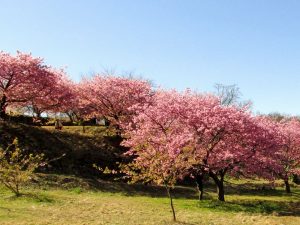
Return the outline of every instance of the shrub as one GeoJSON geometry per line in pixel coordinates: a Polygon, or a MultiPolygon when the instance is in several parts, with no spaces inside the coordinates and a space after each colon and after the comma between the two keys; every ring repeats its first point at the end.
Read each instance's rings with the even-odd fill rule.
{"type": "Polygon", "coordinates": [[[34,155],[32,154],[26,155],[23,149],[19,148],[18,140],[16,137],[14,140],[5,150],[1,149],[0,152],[0,182],[12,191],[16,196],[20,196],[20,187],[29,180],[33,178],[35,169],[42,165],[43,155],[41,154],[34,155]]]}

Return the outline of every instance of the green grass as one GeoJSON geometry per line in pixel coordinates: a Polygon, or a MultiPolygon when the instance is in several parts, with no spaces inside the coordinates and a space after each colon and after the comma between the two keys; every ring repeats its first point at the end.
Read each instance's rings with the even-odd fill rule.
{"type": "Polygon", "coordinates": [[[293,187],[293,194],[285,194],[283,189],[279,187],[274,190],[260,190],[261,183],[254,183],[251,187],[249,182],[233,181],[226,184],[227,189],[226,202],[217,202],[213,187],[208,186],[205,196],[206,200],[198,202],[196,191],[191,187],[177,187],[174,193],[175,197],[174,201],[178,222],[172,223],[169,202],[162,187],[156,187],[140,185],[129,185],[122,183],[111,182],[99,180],[79,180],[74,177],[59,176],[53,175],[48,182],[44,177],[40,185],[26,187],[23,191],[24,195],[18,198],[14,197],[6,188],[0,186],[0,224],[68,224],[134,224],[156,225],[160,224],[180,224],[184,225],[201,224],[209,225],[216,224],[256,224],[287,225],[300,224],[300,188],[293,187]]]}

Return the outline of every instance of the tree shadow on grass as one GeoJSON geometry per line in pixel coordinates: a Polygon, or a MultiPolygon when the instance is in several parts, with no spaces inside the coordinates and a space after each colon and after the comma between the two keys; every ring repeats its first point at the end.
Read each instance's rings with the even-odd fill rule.
{"type": "MultiPolygon", "coordinates": [[[[161,186],[157,186],[141,184],[129,184],[121,182],[109,182],[101,180],[97,180],[98,184],[95,188],[98,190],[106,192],[121,193],[127,196],[138,196],[159,197],[167,197],[167,195],[165,187],[161,186]]],[[[194,199],[197,198],[197,194],[195,188],[183,186],[176,186],[174,190],[172,190],[172,195],[176,198],[194,199]]]]}
{"type": "MultiPolygon", "coordinates": [[[[244,199],[240,198],[236,200],[231,200],[224,202],[219,201],[215,199],[215,194],[210,194],[215,192],[215,187],[211,186],[205,189],[205,200],[201,201],[197,201],[198,195],[195,187],[187,186],[177,186],[172,192],[174,199],[194,199],[197,207],[201,208],[205,208],[212,211],[231,212],[241,212],[268,215],[270,214],[278,216],[300,216],[300,201],[297,201],[297,198],[293,198],[289,202],[286,198],[274,200],[269,198],[263,199],[255,199],[255,196],[287,196],[284,190],[266,190],[262,191],[247,189],[247,185],[230,186],[226,195],[248,195],[253,197],[250,199],[244,199]]],[[[78,194],[84,193],[84,190],[99,192],[115,193],[127,196],[142,196],[160,198],[167,198],[167,194],[165,188],[161,186],[156,186],[140,184],[129,184],[122,182],[117,182],[107,181],[100,179],[83,179],[73,176],[64,176],[52,174],[52,175],[47,174],[43,179],[50,179],[52,185],[49,185],[48,188],[62,188],[78,194]]],[[[55,201],[46,195],[44,196],[34,194],[32,195],[26,195],[38,202],[52,202],[55,201]]],[[[291,194],[291,198],[298,195],[298,189],[296,195],[291,194]]]]}
{"type": "Polygon", "coordinates": [[[279,197],[284,196],[288,196],[288,195],[296,197],[300,197],[300,194],[296,188],[297,187],[292,187],[292,193],[287,193],[282,189],[278,189],[278,186],[276,186],[277,190],[271,185],[267,183],[263,183],[257,184],[249,182],[241,184],[235,184],[230,182],[226,182],[225,188],[226,194],[231,194],[244,196],[242,195],[249,195],[254,196],[252,195],[259,196],[277,196],[279,197]]]}
{"type": "Polygon", "coordinates": [[[53,198],[52,198],[47,195],[40,193],[21,193],[20,196],[13,195],[8,197],[7,199],[10,200],[28,200],[39,203],[53,203],[57,201],[53,198]]]}
{"type": "Polygon", "coordinates": [[[175,225],[196,225],[198,224],[192,223],[183,222],[179,220],[175,222],[172,223],[175,225]]]}
{"type": "MultiPolygon", "coordinates": [[[[48,188],[61,188],[69,190],[74,192],[74,189],[79,188],[83,190],[93,191],[97,191],[113,193],[119,193],[128,196],[137,196],[160,197],[166,197],[167,195],[165,187],[139,183],[135,184],[129,184],[125,182],[119,181],[111,181],[94,178],[86,179],[88,178],[81,178],[74,176],[66,176],[54,174],[38,174],[39,178],[37,184],[31,184],[35,187],[47,189],[48,188]]],[[[172,193],[175,199],[176,198],[197,199],[197,192],[195,187],[185,186],[176,186],[172,193]]]]}
{"type": "MultiPolygon", "coordinates": [[[[172,193],[175,200],[176,199],[194,199],[197,207],[201,208],[205,208],[212,211],[227,212],[234,212],[238,213],[241,212],[253,214],[257,214],[281,216],[300,216],[300,201],[296,201],[298,198],[293,198],[293,202],[285,199],[281,200],[267,200],[255,199],[255,196],[283,196],[281,197],[287,196],[284,190],[263,190],[250,189],[253,188],[257,188],[257,186],[240,184],[238,185],[227,185],[228,190],[225,195],[245,195],[253,196],[253,199],[247,199],[231,200],[224,202],[219,201],[210,193],[215,193],[215,187],[212,185],[207,185],[205,189],[205,195],[204,193],[205,200],[201,201],[197,201],[198,197],[198,194],[195,187],[189,186],[176,186],[172,193]]],[[[122,182],[117,182],[107,181],[100,179],[80,179],[77,177],[66,177],[59,175],[51,175],[50,179],[54,186],[53,187],[59,188],[63,187],[71,192],[80,194],[85,192],[81,190],[97,191],[121,194],[125,196],[142,196],[160,198],[167,198],[167,194],[165,188],[161,186],[156,186],[140,184],[129,184],[122,182]]],[[[298,192],[291,195],[292,197],[297,196],[298,192]]],[[[45,176],[49,177],[49,174],[45,176]]]]}
{"type": "Polygon", "coordinates": [[[11,209],[4,207],[0,206],[0,210],[6,210],[8,213],[12,211],[11,209]]]}
{"type": "Polygon", "coordinates": [[[239,200],[223,202],[215,200],[207,200],[198,203],[198,207],[204,208],[208,208],[212,210],[218,211],[229,212],[241,212],[250,213],[269,214],[273,214],[279,216],[300,216],[300,202],[291,202],[263,200],[239,200]]]}
{"type": "MultiPolygon", "coordinates": [[[[209,192],[205,192],[205,200],[197,203],[198,207],[206,208],[213,210],[227,212],[243,212],[248,213],[269,214],[273,214],[279,216],[300,216],[300,201],[288,201],[260,200],[256,199],[250,200],[245,199],[243,200],[234,200],[223,202],[217,200],[213,200],[209,192]]],[[[166,197],[166,192],[164,187],[139,184],[135,184],[131,185],[123,183],[113,183],[109,182],[101,181],[101,185],[96,189],[107,192],[122,193],[127,196],[137,196],[162,197],[166,197]]],[[[258,196],[284,196],[287,194],[282,190],[266,190],[262,193],[255,190],[248,190],[244,188],[239,194],[239,189],[231,190],[230,194],[236,194],[258,196]]],[[[173,191],[173,195],[175,199],[197,199],[197,193],[195,188],[191,187],[181,186],[177,186],[173,191]]],[[[214,189],[213,187],[210,187],[209,190],[214,189]]]]}

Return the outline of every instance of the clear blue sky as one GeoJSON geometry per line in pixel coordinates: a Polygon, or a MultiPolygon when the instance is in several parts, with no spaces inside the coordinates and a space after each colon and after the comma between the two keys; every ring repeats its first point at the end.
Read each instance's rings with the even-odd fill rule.
{"type": "Polygon", "coordinates": [[[101,1],[97,0],[0,0],[0,49],[12,53],[17,50],[32,52],[34,56],[44,57],[47,63],[57,67],[67,66],[69,75],[75,80],[79,80],[82,75],[105,69],[114,69],[121,73],[131,71],[167,88],[175,88],[181,90],[187,87],[201,91],[212,91],[215,83],[236,84],[240,87],[243,97],[254,101],[254,111],[265,113],[277,111],[292,114],[300,114],[300,1],[296,0],[199,0],[114,0],[101,1]]]}

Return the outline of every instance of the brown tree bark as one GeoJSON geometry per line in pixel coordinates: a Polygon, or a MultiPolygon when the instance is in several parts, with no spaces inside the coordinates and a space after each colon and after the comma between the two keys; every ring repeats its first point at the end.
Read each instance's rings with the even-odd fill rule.
{"type": "Polygon", "coordinates": [[[284,181],[285,185],[285,189],[286,193],[291,193],[291,191],[289,181],[290,180],[286,179],[284,181]]]}
{"type": "Polygon", "coordinates": [[[224,182],[224,178],[226,171],[225,169],[224,171],[219,171],[220,179],[217,174],[211,171],[209,172],[209,176],[213,179],[217,187],[218,199],[218,200],[223,201],[225,201],[225,195],[224,182]]]}
{"type": "Polygon", "coordinates": [[[197,176],[196,174],[196,181],[197,187],[199,194],[199,199],[200,201],[203,200],[203,176],[202,174],[198,174],[197,176]]]}
{"type": "Polygon", "coordinates": [[[172,196],[170,191],[170,187],[169,186],[165,184],[165,187],[167,191],[168,196],[170,200],[170,206],[172,210],[173,221],[176,221],[176,216],[174,207],[173,202],[172,196]]]}
{"type": "Polygon", "coordinates": [[[5,94],[3,94],[3,95],[0,102],[0,118],[4,120],[5,120],[6,116],[6,108],[7,98],[5,94]]]}

